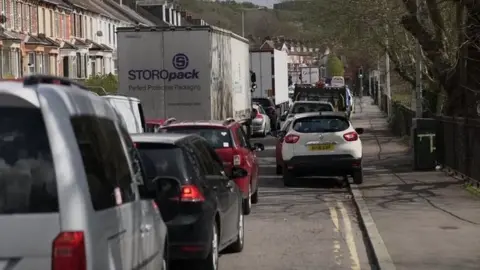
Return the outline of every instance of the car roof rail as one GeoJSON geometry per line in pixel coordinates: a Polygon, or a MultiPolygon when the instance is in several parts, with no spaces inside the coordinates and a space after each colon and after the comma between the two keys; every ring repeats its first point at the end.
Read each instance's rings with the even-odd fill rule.
{"type": "Polygon", "coordinates": [[[231,123],[235,122],[235,119],[231,117],[230,117],[226,119],[225,119],[223,123],[223,125],[227,125],[231,123]]]}
{"type": "Polygon", "coordinates": [[[163,122],[162,126],[165,126],[170,124],[174,122],[176,122],[176,118],[172,118],[174,117],[170,118],[169,118],[163,122]]]}
{"type": "Polygon", "coordinates": [[[89,90],[87,87],[79,83],[62,77],[55,76],[49,75],[37,74],[35,75],[29,75],[23,78],[23,84],[26,86],[31,86],[39,84],[54,84],[68,86],[75,86],[84,90],[89,90]]]}

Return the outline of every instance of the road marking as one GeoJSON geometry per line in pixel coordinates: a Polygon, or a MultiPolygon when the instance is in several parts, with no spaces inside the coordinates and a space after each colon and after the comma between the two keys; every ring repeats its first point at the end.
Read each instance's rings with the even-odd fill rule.
{"type": "MultiPolygon", "coordinates": [[[[333,251],[334,255],[335,263],[340,266],[342,257],[341,254],[341,247],[340,243],[336,238],[333,242],[333,251]]],[[[335,207],[329,206],[330,214],[333,223],[335,227],[334,230],[338,234],[340,229],[339,225],[339,222],[338,213],[335,207]]]]}
{"type": "Polygon", "coordinates": [[[344,205],[341,201],[338,201],[337,204],[338,207],[342,216],[345,229],[345,240],[348,248],[350,252],[352,262],[351,267],[352,270],[361,270],[360,265],[358,253],[356,247],[355,239],[353,233],[351,221],[347,211],[344,205]]]}

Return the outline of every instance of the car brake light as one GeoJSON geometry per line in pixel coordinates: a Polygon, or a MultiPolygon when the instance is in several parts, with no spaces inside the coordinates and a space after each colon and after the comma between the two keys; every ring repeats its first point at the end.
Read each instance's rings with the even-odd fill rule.
{"type": "Polygon", "coordinates": [[[284,139],[285,143],[293,144],[297,143],[300,137],[296,135],[291,134],[291,135],[286,136],[284,139]]]}
{"type": "Polygon", "coordinates": [[[358,140],[358,134],[355,132],[347,132],[349,133],[345,133],[343,136],[346,141],[354,141],[358,140]]]}
{"type": "Polygon", "coordinates": [[[234,155],[233,158],[233,165],[236,166],[240,166],[241,164],[241,156],[239,155],[234,155]]]}
{"type": "Polygon", "coordinates": [[[71,232],[62,232],[55,238],[53,242],[52,253],[52,270],[62,270],[66,269],[73,270],[87,270],[86,262],[85,241],[84,237],[84,233],[80,231],[73,231],[71,232]]]}
{"type": "Polygon", "coordinates": [[[192,185],[184,185],[186,186],[182,186],[181,191],[180,197],[180,201],[185,202],[203,202],[205,199],[201,192],[200,191],[196,186],[192,185]]]}
{"type": "Polygon", "coordinates": [[[261,114],[257,111],[257,113],[256,118],[261,119],[263,119],[263,115],[261,114]]]}

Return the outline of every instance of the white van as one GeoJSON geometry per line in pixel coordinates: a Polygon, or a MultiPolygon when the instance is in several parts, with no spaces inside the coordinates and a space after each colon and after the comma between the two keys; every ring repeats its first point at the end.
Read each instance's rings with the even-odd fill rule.
{"type": "Polygon", "coordinates": [[[63,78],[43,75],[34,75],[25,78],[25,82],[0,82],[0,269],[31,270],[63,269],[74,270],[125,269],[166,269],[167,228],[162,219],[157,206],[153,200],[142,199],[140,192],[144,174],[131,150],[134,146],[127,132],[119,125],[117,115],[107,101],[83,87],[63,78]]]}
{"type": "Polygon", "coordinates": [[[117,95],[107,95],[102,97],[108,100],[111,105],[112,105],[119,115],[121,115],[126,126],[127,130],[130,134],[135,133],[143,133],[145,128],[145,122],[142,105],[139,99],[133,97],[129,97],[117,95]]]}

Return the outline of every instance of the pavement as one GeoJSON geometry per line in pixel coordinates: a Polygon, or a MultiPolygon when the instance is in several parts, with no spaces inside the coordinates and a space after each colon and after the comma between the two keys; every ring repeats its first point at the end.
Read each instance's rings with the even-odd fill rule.
{"type": "Polygon", "coordinates": [[[380,268],[384,270],[391,269],[404,270],[418,269],[423,270],[480,269],[480,198],[463,189],[463,181],[447,176],[442,172],[412,172],[411,154],[404,140],[392,136],[388,129],[386,118],[378,108],[372,104],[372,98],[365,97],[357,102],[356,112],[352,117],[352,121],[355,126],[365,128],[365,134],[361,136],[364,149],[364,166],[365,176],[363,185],[351,185],[355,200],[359,205],[361,216],[367,229],[370,242],[380,262],[380,268]]]}
{"type": "Polygon", "coordinates": [[[329,269],[348,270],[371,269],[352,199],[347,186],[338,179],[315,178],[302,179],[300,187],[290,188],[284,187],[280,176],[275,175],[274,143],[276,138],[270,137],[252,140],[266,145],[266,150],[257,154],[260,165],[260,196],[259,203],[253,206],[252,212],[246,219],[245,247],[242,253],[234,254],[223,254],[220,259],[220,269],[237,270],[310,270],[329,269]]]}

